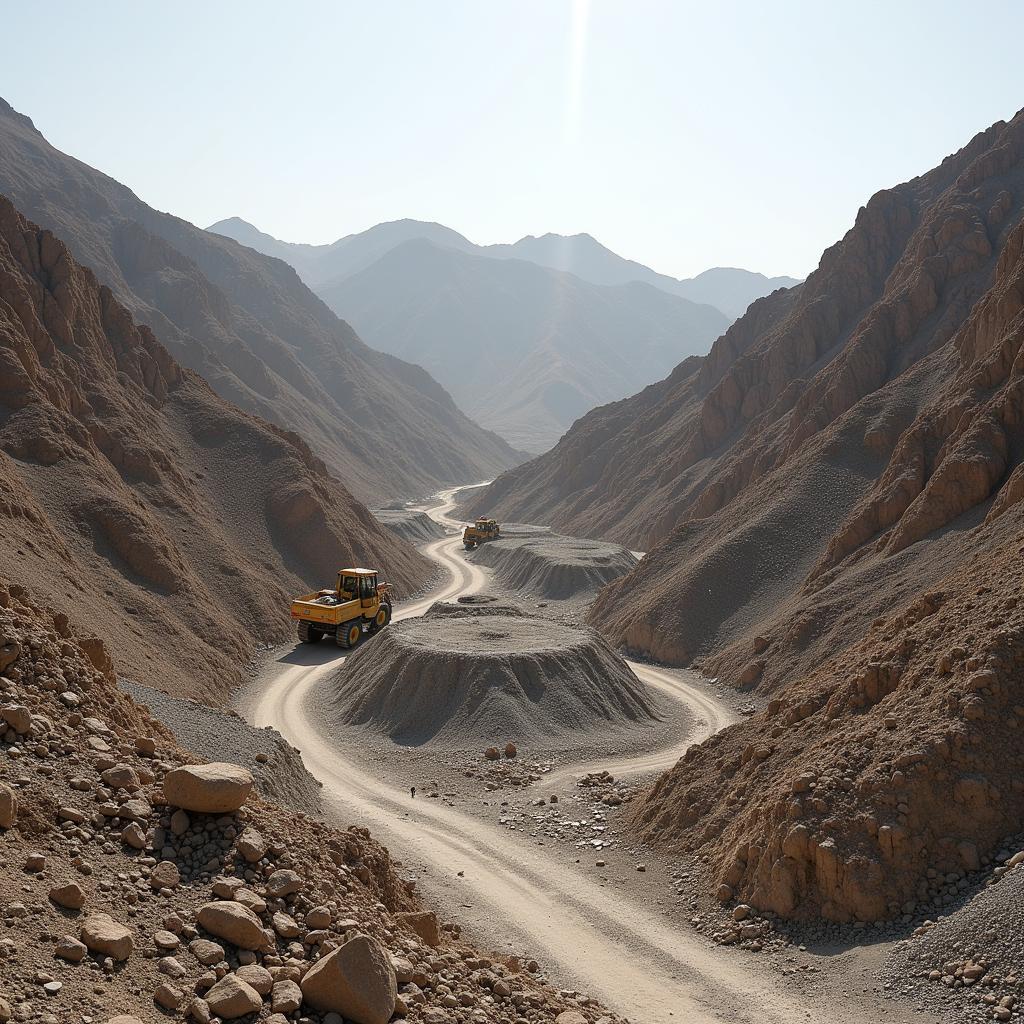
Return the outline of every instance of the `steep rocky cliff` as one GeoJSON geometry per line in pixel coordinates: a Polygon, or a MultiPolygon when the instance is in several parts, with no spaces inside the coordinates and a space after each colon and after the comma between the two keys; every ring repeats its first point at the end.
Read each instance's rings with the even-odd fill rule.
{"type": "Polygon", "coordinates": [[[0,99],[0,189],[33,221],[55,232],[139,320],[151,326],[178,361],[200,372],[222,397],[301,436],[362,501],[425,495],[442,486],[489,478],[520,459],[502,440],[478,427],[458,410],[449,396],[422,368],[370,349],[311,292],[288,265],[147,206],[125,186],[52,147],[30,122],[0,99]]]}
{"type": "Polygon", "coordinates": [[[800,289],[763,298],[720,339],[707,359],[682,364],[667,381],[584,419],[550,455],[498,480],[477,507],[614,537],[651,550],[634,572],[603,590],[590,619],[627,647],[676,663],[697,662],[724,682],[771,698],[766,711],[697,747],[637,805],[637,822],[647,839],[707,854],[725,894],[783,914],[874,921],[935,903],[1017,829],[1024,806],[1019,731],[1024,705],[1024,628],[1018,607],[1024,499],[1024,114],[986,130],[931,172],[873,198],[800,289]]]}
{"type": "MultiPolygon", "coordinates": [[[[551,453],[504,475],[476,497],[469,511],[554,525],[571,533],[609,537],[650,553],[621,585],[631,596],[611,586],[593,612],[593,621],[633,648],[679,663],[715,654],[764,630],[768,621],[797,618],[805,590],[816,625],[803,627],[803,646],[854,601],[869,618],[901,593],[861,587],[853,576],[917,561],[923,569],[935,544],[921,546],[901,559],[891,558],[925,536],[944,543],[949,524],[971,525],[972,508],[994,497],[1016,464],[1013,444],[984,429],[991,416],[959,422],[967,409],[983,405],[983,391],[960,396],[984,345],[970,315],[999,303],[1011,280],[1016,227],[1024,209],[1023,115],[1008,124],[998,123],[930,173],[871,199],[846,237],[824,254],[820,266],[801,287],[761,299],[718,341],[707,358],[686,360],[665,380],[629,399],[594,411],[580,421],[551,453]],[[969,481],[973,448],[987,444],[994,454],[969,481]],[[871,543],[879,531],[886,533],[882,552],[871,543]],[[835,596],[832,614],[820,607],[835,596]]],[[[852,639],[848,620],[828,640],[852,639]]],[[[808,654],[807,667],[822,654],[820,646],[808,654]]],[[[764,675],[774,679],[770,657],[764,675]]]]}
{"type": "Polygon", "coordinates": [[[165,690],[216,700],[240,680],[256,643],[285,640],[292,633],[286,606],[291,595],[331,579],[340,565],[376,564],[406,592],[428,577],[428,564],[412,548],[379,525],[298,438],[237,409],[216,395],[198,375],[179,366],[147,327],[136,325],[126,308],[49,232],[35,227],[0,196],[0,556],[6,576],[65,609],[75,627],[105,636],[127,674],[151,677],[165,690]]]}

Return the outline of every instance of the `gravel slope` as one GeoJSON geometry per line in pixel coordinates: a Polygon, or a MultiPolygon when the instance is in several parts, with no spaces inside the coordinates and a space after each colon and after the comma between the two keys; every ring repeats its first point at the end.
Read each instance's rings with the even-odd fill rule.
{"type": "Polygon", "coordinates": [[[263,797],[290,808],[319,816],[323,813],[320,795],[321,785],[306,769],[298,752],[286,742],[275,729],[250,727],[234,710],[216,710],[188,699],[174,697],[134,680],[119,678],[119,687],[172,730],[181,744],[201,757],[214,761],[226,761],[247,767],[256,779],[256,787],[263,797]]]}

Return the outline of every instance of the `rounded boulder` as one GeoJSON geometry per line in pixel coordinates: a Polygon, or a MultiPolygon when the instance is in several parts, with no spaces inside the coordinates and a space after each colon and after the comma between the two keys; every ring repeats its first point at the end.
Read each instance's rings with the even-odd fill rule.
{"type": "Polygon", "coordinates": [[[224,900],[207,903],[201,908],[197,917],[198,924],[209,933],[242,949],[253,950],[262,949],[267,943],[267,936],[260,921],[253,911],[237,902],[224,900]]]}
{"type": "Polygon", "coordinates": [[[117,961],[123,961],[130,956],[134,948],[134,940],[131,930],[115,921],[106,913],[94,913],[87,917],[81,927],[80,938],[90,951],[108,956],[117,961]]]}
{"type": "Polygon", "coordinates": [[[163,786],[165,798],[168,804],[198,813],[221,814],[233,812],[242,807],[253,789],[254,779],[251,773],[243,767],[228,763],[215,762],[202,765],[187,765],[172,770],[165,776],[163,786]]]}
{"type": "Polygon", "coordinates": [[[212,1012],[223,1019],[235,1019],[257,1011],[262,1007],[262,997],[245,981],[234,974],[228,974],[212,986],[205,994],[204,998],[212,1012]]]}

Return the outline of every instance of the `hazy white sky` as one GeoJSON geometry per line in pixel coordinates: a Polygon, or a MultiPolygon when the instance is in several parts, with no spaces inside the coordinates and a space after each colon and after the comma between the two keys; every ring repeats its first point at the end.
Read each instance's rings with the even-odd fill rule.
{"type": "Polygon", "coordinates": [[[286,240],[324,242],[384,220],[408,217],[440,221],[483,243],[514,240],[525,234],[589,232],[616,251],[679,277],[722,264],[802,277],[816,265],[822,250],[841,236],[871,193],[927,170],[995,120],[1010,118],[1024,101],[1020,46],[1024,33],[1024,4],[930,2],[685,2],[681,0],[376,0],[370,3],[260,2],[58,3],[7,5],[0,92],[55,144],[127,184],[146,202],[202,225],[235,214],[286,240]]]}

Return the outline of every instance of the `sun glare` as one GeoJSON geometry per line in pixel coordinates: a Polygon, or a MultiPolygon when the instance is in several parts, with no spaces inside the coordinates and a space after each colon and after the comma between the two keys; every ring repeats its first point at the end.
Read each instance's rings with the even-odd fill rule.
{"type": "Polygon", "coordinates": [[[569,46],[563,138],[567,145],[576,142],[579,136],[582,113],[582,96],[588,25],[591,5],[590,0],[573,0],[569,38],[569,46]]]}

